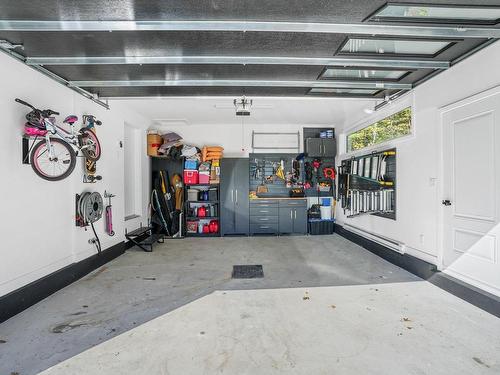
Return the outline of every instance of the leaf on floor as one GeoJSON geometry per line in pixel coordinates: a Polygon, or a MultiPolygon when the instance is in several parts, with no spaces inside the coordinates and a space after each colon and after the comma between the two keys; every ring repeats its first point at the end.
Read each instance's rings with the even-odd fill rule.
{"type": "Polygon", "coordinates": [[[488,368],[490,368],[490,366],[484,363],[481,359],[477,357],[473,357],[472,359],[477,363],[484,366],[488,368]]]}
{"type": "Polygon", "coordinates": [[[333,309],[337,308],[335,307],[337,306],[332,304],[330,307],[333,309]]]}

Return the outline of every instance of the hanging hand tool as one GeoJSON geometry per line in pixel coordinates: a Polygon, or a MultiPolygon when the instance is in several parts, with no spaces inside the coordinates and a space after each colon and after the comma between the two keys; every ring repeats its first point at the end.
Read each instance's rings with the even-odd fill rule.
{"type": "Polygon", "coordinates": [[[109,193],[105,190],[104,194],[104,198],[108,198],[108,204],[105,209],[106,227],[106,231],[110,237],[115,235],[114,229],[113,231],[112,216],[112,209],[111,198],[115,197],[115,195],[111,193],[109,193]]]}

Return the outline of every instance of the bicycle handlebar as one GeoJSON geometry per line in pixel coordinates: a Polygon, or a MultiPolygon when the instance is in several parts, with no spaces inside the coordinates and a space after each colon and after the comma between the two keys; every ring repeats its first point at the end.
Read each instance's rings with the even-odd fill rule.
{"type": "Polygon", "coordinates": [[[35,107],[28,103],[18,98],[16,98],[15,101],[21,104],[29,107],[33,109],[33,110],[37,109],[35,107]]]}
{"type": "Polygon", "coordinates": [[[32,105],[18,98],[16,98],[15,101],[21,104],[29,107],[36,111],[39,111],[42,115],[43,117],[47,118],[53,115],[59,115],[60,113],[49,109],[45,110],[39,110],[32,105]]]}

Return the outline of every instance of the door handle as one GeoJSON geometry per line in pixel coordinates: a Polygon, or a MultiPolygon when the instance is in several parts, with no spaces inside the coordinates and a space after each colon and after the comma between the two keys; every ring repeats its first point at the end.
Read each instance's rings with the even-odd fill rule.
{"type": "Polygon", "coordinates": [[[449,200],[447,198],[446,200],[442,200],[442,204],[445,206],[449,206],[453,203],[449,200]]]}
{"type": "Polygon", "coordinates": [[[236,188],[235,193],[235,202],[237,205],[238,201],[238,191],[236,188]]]}
{"type": "Polygon", "coordinates": [[[231,190],[231,201],[234,202],[234,190],[231,190]]]}
{"type": "Polygon", "coordinates": [[[294,219],[298,218],[297,217],[297,212],[298,211],[294,210],[294,219]]]}
{"type": "Polygon", "coordinates": [[[293,218],[293,212],[294,211],[290,210],[290,216],[292,220],[293,218]]]}

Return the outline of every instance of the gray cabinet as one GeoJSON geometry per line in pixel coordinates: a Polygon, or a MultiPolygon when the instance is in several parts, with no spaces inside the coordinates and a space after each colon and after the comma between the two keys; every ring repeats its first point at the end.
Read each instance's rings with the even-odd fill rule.
{"type": "Polygon", "coordinates": [[[279,232],[283,234],[307,234],[307,203],[306,199],[294,199],[292,200],[281,200],[279,203],[279,232]]]}
{"type": "Polygon", "coordinates": [[[308,232],[307,225],[307,207],[303,207],[299,208],[296,208],[294,214],[294,233],[306,234],[308,232]]]}
{"type": "Polygon", "coordinates": [[[250,201],[250,234],[307,234],[307,199],[257,199],[250,201]]]}
{"type": "Polygon", "coordinates": [[[332,138],[328,138],[326,139],[322,139],[323,153],[325,158],[326,157],[335,157],[337,148],[336,145],[336,139],[332,138]]]}
{"type": "Polygon", "coordinates": [[[225,158],[221,160],[221,182],[220,186],[221,210],[221,235],[247,235],[249,232],[249,200],[248,196],[249,186],[249,160],[246,158],[225,158]]]}
{"type": "Polygon", "coordinates": [[[279,232],[283,234],[293,233],[294,231],[293,219],[294,215],[294,208],[290,207],[280,207],[279,210],[279,232]]]}
{"type": "Polygon", "coordinates": [[[278,214],[278,201],[271,199],[259,199],[250,201],[250,234],[277,234],[278,232],[279,219],[278,214]]]}
{"type": "Polygon", "coordinates": [[[307,138],[305,143],[306,145],[306,150],[305,150],[309,157],[335,157],[336,153],[336,142],[335,138],[307,138]]]}
{"type": "Polygon", "coordinates": [[[318,138],[310,138],[306,139],[306,153],[307,153],[309,157],[319,157],[323,156],[322,153],[322,139],[318,138]]]}

